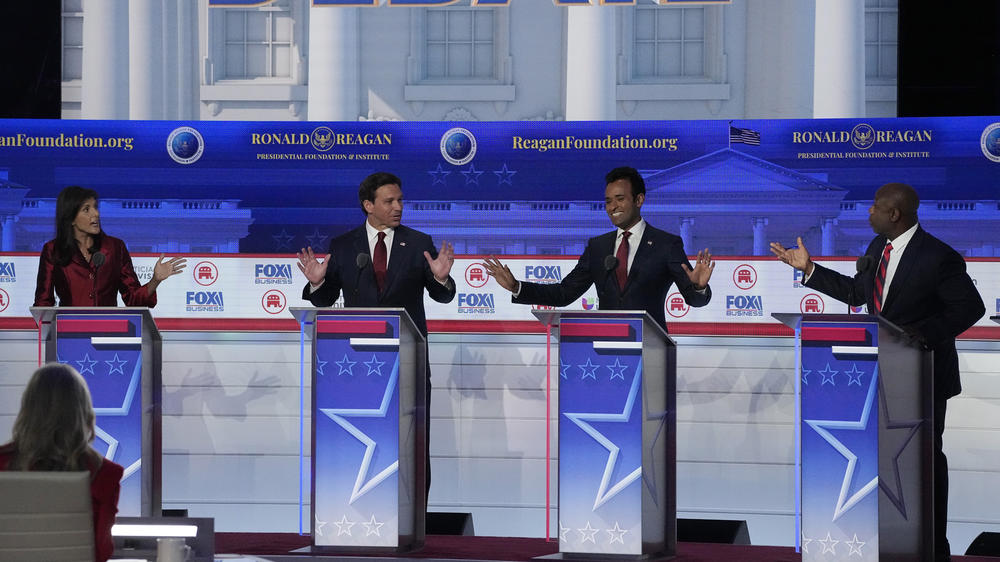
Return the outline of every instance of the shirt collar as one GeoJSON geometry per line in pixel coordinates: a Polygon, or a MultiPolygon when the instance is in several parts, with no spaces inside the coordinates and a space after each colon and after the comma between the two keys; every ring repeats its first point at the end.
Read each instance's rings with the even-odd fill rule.
{"type": "Polygon", "coordinates": [[[894,239],[889,241],[892,245],[894,250],[902,250],[908,243],[911,240],[919,226],[919,222],[901,234],[894,239]]]}
{"type": "MultiPolygon", "coordinates": [[[[366,219],[364,224],[365,224],[368,240],[377,239],[377,237],[379,230],[374,227],[366,219]]],[[[381,232],[385,232],[387,239],[391,239],[394,232],[394,229],[391,227],[387,227],[381,232]]]]}
{"type": "MultiPolygon", "coordinates": [[[[631,234],[630,236],[630,240],[637,240],[641,239],[645,229],[646,225],[644,219],[640,218],[640,220],[628,230],[631,234]]],[[[616,240],[621,238],[623,233],[625,230],[618,228],[616,235],[616,240]]]]}

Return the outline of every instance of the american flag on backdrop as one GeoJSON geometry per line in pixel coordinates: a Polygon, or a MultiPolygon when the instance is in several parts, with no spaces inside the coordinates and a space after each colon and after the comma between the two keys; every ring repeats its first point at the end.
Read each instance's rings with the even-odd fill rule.
{"type": "Polygon", "coordinates": [[[730,143],[739,143],[757,146],[759,146],[761,141],[760,133],[756,131],[749,129],[737,127],[730,125],[729,130],[730,131],[729,136],[730,143]]]}

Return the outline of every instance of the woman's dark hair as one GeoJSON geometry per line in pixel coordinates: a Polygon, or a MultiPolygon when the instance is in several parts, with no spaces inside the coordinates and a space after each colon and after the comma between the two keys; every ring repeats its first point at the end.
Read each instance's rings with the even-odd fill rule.
{"type": "MultiPolygon", "coordinates": [[[[64,266],[68,264],[77,250],[78,245],[74,234],[73,223],[83,204],[89,199],[98,200],[98,195],[96,191],[78,186],[68,186],[61,191],[57,198],[55,220],[56,224],[55,251],[56,262],[60,265],[64,266]]],[[[103,235],[103,230],[94,238],[91,250],[100,246],[100,240],[103,235]]]]}

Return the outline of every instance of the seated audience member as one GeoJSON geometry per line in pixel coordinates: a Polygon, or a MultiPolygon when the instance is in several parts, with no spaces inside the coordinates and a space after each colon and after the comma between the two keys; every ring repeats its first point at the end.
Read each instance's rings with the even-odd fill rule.
{"type": "Polygon", "coordinates": [[[49,363],[35,371],[23,393],[20,410],[13,425],[12,441],[0,447],[0,470],[37,471],[89,471],[91,475],[91,491],[94,520],[96,560],[102,562],[110,558],[114,550],[111,532],[117,510],[123,467],[106,459],[90,445],[95,436],[95,413],[86,381],[73,367],[59,363],[49,363]]]}

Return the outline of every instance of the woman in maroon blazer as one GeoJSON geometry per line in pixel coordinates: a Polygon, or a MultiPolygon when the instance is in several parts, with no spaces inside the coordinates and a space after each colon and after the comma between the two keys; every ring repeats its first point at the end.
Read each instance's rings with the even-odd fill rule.
{"type": "Polygon", "coordinates": [[[95,434],[95,414],[86,382],[76,370],[66,364],[48,363],[34,372],[22,396],[21,407],[13,426],[12,441],[0,447],[0,470],[89,471],[91,475],[91,491],[94,520],[96,561],[101,562],[109,559],[114,549],[110,530],[115,520],[123,467],[106,459],[90,446],[95,434]]]}
{"type": "Polygon", "coordinates": [[[142,286],[133,268],[131,258],[123,241],[105,234],[101,228],[96,191],[77,186],[69,186],[62,190],[57,199],[56,212],[56,238],[46,243],[41,253],[35,292],[34,306],[55,306],[57,296],[59,306],[117,306],[116,294],[120,293],[126,306],[139,306],[154,307],[157,302],[155,290],[161,282],[170,276],[183,271],[186,259],[175,258],[165,261],[162,253],[154,268],[151,280],[142,286]]]}

